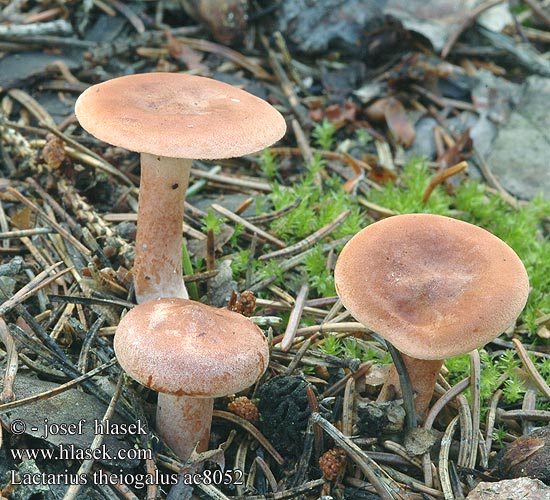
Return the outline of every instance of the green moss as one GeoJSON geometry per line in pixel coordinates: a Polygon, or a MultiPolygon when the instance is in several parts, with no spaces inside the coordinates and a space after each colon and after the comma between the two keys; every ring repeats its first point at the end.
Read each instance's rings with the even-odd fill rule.
{"type": "Polygon", "coordinates": [[[356,358],[363,362],[372,360],[378,363],[391,364],[392,360],[390,354],[386,352],[381,356],[379,351],[369,348],[357,341],[356,337],[348,337],[340,338],[335,335],[325,335],[324,341],[319,345],[318,350],[327,355],[338,356],[345,359],[356,358]]]}
{"type": "Polygon", "coordinates": [[[268,180],[273,180],[276,175],[278,170],[278,166],[275,155],[270,149],[265,149],[262,153],[259,159],[259,164],[262,172],[268,180]]]}
{"type": "Polygon", "coordinates": [[[503,387],[503,395],[505,403],[510,404],[516,403],[522,400],[525,393],[525,384],[516,374],[512,374],[510,378],[505,381],[503,387]]]}
{"type": "Polygon", "coordinates": [[[369,200],[401,214],[410,213],[430,213],[442,215],[449,215],[451,198],[441,187],[437,187],[432,193],[426,205],[422,201],[423,195],[430,181],[431,175],[426,164],[421,159],[414,159],[406,165],[398,183],[387,183],[383,185],[381,191],[377,191],[373,190],[369,200]]]}
{"type": "MultiPolygon", "coordinates": [[[[280,260],[260,261],[255,259],[253,269],[255,280],[276,276],[275,283],[289,290],[297,289],[305,279],[310,286],[309,298],[335,295],[335,290],[331,267],[327,262],[327,253],[322,250],[321,246],[329,241],[355,234],[365,226],[365,218],[356,199],[350,196],[343,188],[344,183],[340,177],[335,175],[329,176],[325,169],[325,163],[319,155],[315,155],[314,160],[298,181],[285,186],[277,182],[272,182],[272,192],[268,195],[265,205],[270,204],[273,211],[284,209],[299,199],[300,203],[293,210],[271,222],[267,228],[270,233],[283,241],[289,246],[300,242],[316,231],[329,224],[347,209],[350,213],[344,222],[321,240],[304,260],[290,272],[281,272],[280,260]]],[[[243,256],[233,268],[236,277],[245,270],[243,256]]],[[[263,170],[271,168],[272,157],[264,154],[261,162],[263,170]]],[[[266,253],[269,247],[263,247],[266,253]]]]}
{"type": "Polygon", "coordinates": [[[218,216],[212,208],[208,208],[206,215],[202,219],[203,226],[202,231],[206,234],[210,230],[212,230],[214,234],[218,234],[220,232],[222,223],[222,218],[218,216]]]}
{"type": "Polygon", "coordinates": [[[246,248],[233,255],[231,266],[234,275],[238,276],[242,274],[246,273],[249,263],[250,253],[250,249],[246,248]]]}
{"type": "Polygon", "coordinates": [[[364,221],[360,213],[360,209],[355,199],[343,190],[343,181],[337,176],[324,176],[323,182],[320,186],[316,180],[317,174],[323,171],[324,163],[317,155],[315,160],[300,181],[289,186],[282,186],[278,183],[273,184],[273,190],[269,197],[274,209],[279,210],[285,208],[299,198],[301,202],[294,210],[272,222],[269,230],[288,244],[296,243],[332,221],[343,212],[349,209],[351,213],[343,224],[331,234],[331,238],[338,238],[344,235],[354,234],[364,226],[364,221]]]}
{"type": "MultiPolygon", "coordinates": [[[[423,161],[416,159],[406,165],[397,182],[383,184],[381,190],[371,190],[368,200],[399,213],[432,213],[456,217],[485,228],[508,243],[518,254],[527,268],[532,289],[520,322],[525,322],[529,331],[528,336],[540,343],[549,342],[534,336],[536,328],[535,321],[540,315],[550,311],[550,258],[550,245],[546,236],[545,221],[550,215],[550,203],[542,198],[538,198],[517,208],[512,207],[480,182],[464,181],[452,195],[442,185],[435,188],[425,205],[421,199],[434,174],[423,161]]],[[[322,251],[322,245],[328,241],[354,235],[368,224],[368,219],[356,199],[344,190],[342,179],[336,175],[329,175],[321,158],[317,155],[301,176],[285,186],[277,182],[272,183],[273,191],[263,200],[262,209],[270,205],[270,210],[280,210],[300,199],[299,205],[287,214],[271,222],[267,228],[270,233],[282,240],[289,246],[302,241],[317,230],[331,222],[347,209],[351,213],[343,223],[320,241],[303,261],[289,272],[282,272],[280,260],[260,261],[254,258],[251,265],[255,280],[276,276],[275,283],[291,291],[298,288],[305,279],[310,286],[309,298],[316,296],[330,296],[335,294],[331,263],[327,263],[327,253],[322,251]]],[[[237,279],[243,279],[248,266],[249,250],[238,250],[232,266],[237,279]]],[[[265,175],[273,180],[277,169],[276,158],[268,151],[262,155],[261,165],[265,175]]],[[[210,210],[204,221],[206,228],[218,229],[221,220],[210,210]]],[[[316,129],[317,140],[329,141],[332,136],[326,124],[316,129]]],[[[230,244],[237,251],[242,228],[238,228],[230,244]]],[[[269,246],[263,246],[263,252],[270,251],[269,246]]]]}
{"type": "MultiPolygon", "coordinates": [[[[485,406],[498,388],[502,389],[503,393],[503,401],[508,404],[516,403],[522,399],[525,392],[525,386],[523,381],[518,374],[518,370],[520,363],[514,350],[507,350],[495,356],[483,349],[480,349],[481,372],[480,375],[480,398],[482,402],[481,416],[484,420],[489,407],[485,406]],[[504,381],[500,387],[498,385],[504,378],[504,381]]],[[[450,384],[454,385],[461,380],[470,376],[470,357],[468,353],[463,355],[454,357],[445,361],[445,365],[449,372],[447,379],[450,384]]],[[[467,389],[464,394],[470,400],[471,390],[467,389]]]]}
{"type": "Polygon", "coordinates": [[[496,426],[493,431],[492,437],[495,442],[496,443],[497,443],[499,448],[503,448],[507,445],[505,440],[507,435],[507,429],[503,426],[496,426]]]}
{"type": "Polygon", "coordinates": [[[448,380],[451,385],[455,384],[465,377],[469,376],[470,370],[470,358],[468,354],[466,354],[450,358],[445,361],[445,365],[449,371],[449,375],[448,380]]]}
{"type": "Polygon", "coordinates": [[[333,356],[338,356],[342,353],[343,349],[343,345],[342,341],[335,336],[330,334],[325,337],[323,342],[319,344],[319,350],[325,354],[333,356]]]}
{"type": "Polygon", "coordinates": [[[309,285],[315,290],[319,296],[332,296],[336,294],[332,270],[327,269],[326,257],[320,245],[316,245],[313,250],[304,260],[304,267],[309,277],[309,285]]]}
{"type": "Polygon", "coordinates": [[[544,358],[537,361],[537,367],[540,373],[545,380],[550,380],[550,358],[544,358]]]}
{"type": "Polygon", "coordinates": [[[332,149],[335,140],[335,136],[336,128],[331,122],[325,119],[320,123],[315,124],[312,132],[312,136],[316,144],[319,148],[324,150],[328,150],[332,149]]]}
{"type": "Polygon", "coordinates": [[[239,248],[239,244],[238,240],[241,235],[245,232],[245,228],[242,224],[238,223],[236,223],[233,227],[234,231],[230,238],[229,243],[229,245],[233,248],[237,249],[239,248]]]}

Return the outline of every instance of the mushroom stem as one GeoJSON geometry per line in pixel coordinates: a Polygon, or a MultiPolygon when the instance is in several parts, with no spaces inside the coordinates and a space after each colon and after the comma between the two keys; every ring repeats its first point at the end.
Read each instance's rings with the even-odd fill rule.
{"type": "Polygon", "coordinates": [[[163,393],[159,393],[158,397],[156,426],[160,435],[172,450],[183,460],[187,460],[198,442],[197,452],[207,451],[213,410],[213,398],[204,398],[176,396],[163,393]]]}
{"type": "MultiPolygon", "coordinates": [[[[424,360],[411,357],[401,353],[402,360],[406,367],[413,392],[415,396],[414,402],[415,410],[420,419],[424,420],[430,405],[431,400],[437,379],[441,368],[443,364],[443,360],[424,360]]],[[[389,401],[401,396],[401,391],[399,379],[399,374],[393,364],[378,397],[379,402],[389,401]]]]}
{"type": "Polygon", "coordinates": [[[187,299],[188,295],[182,276],[182,259],[184,203],[191,165],[191,160],[166,157],[141,153],[141,178],[139,196],[139,217],[136,240],[136,252],[134,266],[134,280],[136,299],[139,304],[151,299],[173,297],[187,299]]]}

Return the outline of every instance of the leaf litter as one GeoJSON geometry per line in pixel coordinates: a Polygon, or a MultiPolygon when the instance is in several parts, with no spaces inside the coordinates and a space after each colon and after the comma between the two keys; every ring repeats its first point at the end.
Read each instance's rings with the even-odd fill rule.
{"type": "MultiPolygon", "coordinates": [[[[136,155],[102,144],[81,131],[71,115],[75,98],[90,84],[127,73],[149,71],[189,71],[238,84],[269,100],[287,116],[291,130],[270,159],[269,153],[211,164],[196,161],[185,227],[192,266],[185,279],[196,284],[197,297],[220,306],[234,303],[248,288],[256,294],[255,320],[264,327],[273,348],[269,372],[246,396],[263,411],[256,425],[226,411],[230,400],[218,399],[210,450],[224,449],[226,468],[244,471],[244,484],[196,486],[198,494],[213,498],[289,498],[302,495],[359,498],[460,498],[473,489],[479,477],[505,478],[512,468],[495,461],[494,452],[521,436],[524,418],[546,423],[549,411],[542,389],[527,399],[526,382],[550,376],[545,330],[548,325],[547,274],[539,256],[545,255],[548,217],[546,165],[535,160],[547,156],[544,102],[548,72],[543,34],[509,21],[544,23],[542,14],[531,7],[517,14],[501,3],[450,6],[437,1],[425,17],[395,1],[351,17],[355,2],[320,2],[296,12],[299,2],[227,2],[222,3],[239,14],[233,27],[228,18],[206,19],[170,1],[155,11],[146,1],[129,6],[108,2],[91,6],[78,2],[59,5],[3,3],[0,18],[1,164],[3,175],[0,203],[2,311],[20,368],[15,374],[13,349],[4,341],[5,388],[2,405],[1,494],[7,498],[68,498],[79,493],[64,483],[37,488],[11,481],[10,471],[19,468],[19,475],[78,471],[118,473],[121,467],[135,475],[192,470],[172,456],[153,431],[154,395],[125,379],[119,394],[111,340],[122,313],[133,305],[131,273],[139,174],[136,155]],[[375,335],[349,317],[335,296],[331,273],[338,250],[361,227],[384,216],[409,211],[444,213],[485,225],[518,248],[530,272],[533,289],[529,307],[516,327],[487,347],[469,379],[458,360],[446,364],[427,435],[406,433],[393,405],[372,409],[389,356],[375,335]],[[101,421],[112,408],[114,423],[144,422],[145,433],[103,437],[108,448],[152,450],[151,457],[136,461],[32,460],[24,466],[11,451],[44,448],[59,450],[62,444],[88,449],[96,436],[89,426],[80,433],[40,437],[44,419],[70,423],[101,421]],[[477,376],[481,382],[481,409],[466,388],[477,376]],[[223,37],[236,26],[247,34],[229,46],[223,37]],[[54,397],[55,390],[75,378],[80,381],[54,397]],[[28,423],[24,433],[13,432],[16,419],[28,423]],[[534,365],[522,360],[524,348],[537,360],[534,365]],[[20,407],[5,406],[31,396],[38,396],[20,407]],[[478,459],[470,453],[480,434],[478,459]],[[375,424],[384,436],[368,433],[375,424]]],[[[189,485],[87,483],[79,495],[132,498],[190,498],[189,485]]],[[[193,458],[195,466],[221,464],[218,453],[193,458]]],[[[549,453],[544,443],[525,454],[549,453]]]]}

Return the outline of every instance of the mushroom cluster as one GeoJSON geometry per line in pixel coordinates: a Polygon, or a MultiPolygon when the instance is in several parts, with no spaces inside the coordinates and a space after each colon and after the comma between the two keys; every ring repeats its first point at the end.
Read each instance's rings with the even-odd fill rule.
{"type": "Polygon", "coordinates": [[[134,287],[138,305],[122,319],[117,329],[114,342],[115,351],[122,368],[144,385],[159,392],[157,411],[157,430],[182,459],[187,459],[197,444],[199,450],[207,449],[213,406],[213,398],[242,390],[254,383],[267,367],[268,351],[265,335],[251,321],[239,314],[189,301],[182,274],[183,219],[185,197],[192,159],[218,159],[246,155],[262,150],[282,137],[287,128],[282,115],[266,102],[242,90],[212,79],[183,74],[149,73],[117,78],[88,88],[77,100],[74,112],[83,128],[102,141],[141,153],[141,172],[134,272],[134,287]]]}
{"type": "MultiPolygon", "coordinates": [[[[402,354],[415,396],[415,411],[423,418],[428,410],[436,381],[444,359],[469,352],[491,341],[514,323],[525,305],[529,289],[528,277],[524,265],[516,254],[506,243],[482,228],[453,218],[428,214],[409,214],[394,216],[369,225],[350,240],[340,254],[335,269],[335,281],[337,292],[346,308],[355,318],[394,345],[402,354]]],[[[379,400],[387,400],[400,393],[399,378],[394,366],[381,392],[379,400]]]]}

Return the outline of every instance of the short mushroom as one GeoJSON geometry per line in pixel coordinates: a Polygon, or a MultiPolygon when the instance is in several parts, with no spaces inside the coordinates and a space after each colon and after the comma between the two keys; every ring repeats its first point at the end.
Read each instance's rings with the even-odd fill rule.
{"type": "Polygon", "coordinates": [[[119,323],[115,334],[114,347],[120,365],[133,378],[147,387],[159,392],[157,410],[157,429],[165,442],[185,461],[198,443],[198,451],[207,450],[213,409],[213,398],[239,392],[252,385],[263,373],[267,367],[269,354],[265,336],[257,326],[244,316],[226,309],[219,309],[193,301],[179,298],[162,298],[145,302],[130,310],[119,323]]]}
{"type": "Polygon", "coordinates": [[[148,73],[121,77],[89,87],[78,99],[75,106],[75,113],[82,127],[96,137],[108,143],[141,153],[141,177],[134,277],[136,296],[138,303],[154,298],[165,297],[187,298],[188,294],[182,279],[182,229],[185,196],[192,159],[219,159],[246,155],[262,150],[282,137],[286,130],[285,120],[278,111],[266,102],[240,89],[212,79],[184,74],[164,73],[148,73]]]}
{"type": "MultiPolygon", "coordinates": [[[[518,256],[506,243],[482,228],[453,218],[428,214],[409,214],[394,216],[369,225],[350,240],[341,252],[335,267],[335,282],[338,295],[349,312],[358,320],[393,344],[402,354],[415,396],[415,409],[420,417],[424,417],[429,406],[436,380],[444,359],[469,352],[491,341],[514,323],[526,303],[529,288],[528,277],[524,266],[518,256]]],[[[378,399],[385,400],[400,392],[399,377],[393,367],[378,399]]]]}

